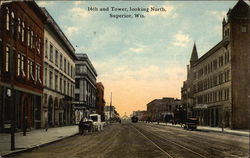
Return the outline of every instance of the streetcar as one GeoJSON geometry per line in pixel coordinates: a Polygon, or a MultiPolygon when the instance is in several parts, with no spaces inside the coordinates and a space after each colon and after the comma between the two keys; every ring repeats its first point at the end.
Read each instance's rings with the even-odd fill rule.
{"type": "Polygon", "coordinates": [[[138,121],[138,117],[134,116],[131,118],[131,120],[133,123],[137,123],[138,121]]]}

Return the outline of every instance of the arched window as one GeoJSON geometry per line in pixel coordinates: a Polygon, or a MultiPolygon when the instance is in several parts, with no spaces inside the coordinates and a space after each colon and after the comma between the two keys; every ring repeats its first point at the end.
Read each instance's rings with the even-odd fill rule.
{"type": "Polygon", "coordinates": [[[30,44],[30,28],[28,26],[27,31],[27,45],[29,48],[30,44]]]}
{"type": "Polygon", "coordinates": [[[38,54],[40,54],[41,44],[41,40],[42,39],[38,38],[38,44],[37,48],[38,54]]]}
{"type": "Polygon", "coordinates": [[[6,8],[6,30],[9,30],[11,28],[9,27],[10,21],[10,15],[9,10],[10,9],[6,8]]]}
{"type": "Polygon", "coordinates": [[[15,18],[15,15],[13,11],[11,13],[11,22],[10,20],[11,24],[10,22],[11,31],[14,31],[12,32],[14,36],[15,32],[15,20],[14,22],[15,18]]]}
{"type": "Polygon", "coordinates": [[[22,39],[21,38],[21,22],[20,18],[18,18],[17,27],[17,33],[18,31],[17,36],[18,40],[22,39]]]}
{"type": "Polygon", "coordinates": [[[34,48],[34,43],[33,45],[34,39],[34,35],[32,30],[31,32],[31,48],[34,48]]]}
{"type": "Polygon", "coordinates": [[[23,21],[22,23],[22,42],[24,42],[25,34],[25,25],[23,21]]]}

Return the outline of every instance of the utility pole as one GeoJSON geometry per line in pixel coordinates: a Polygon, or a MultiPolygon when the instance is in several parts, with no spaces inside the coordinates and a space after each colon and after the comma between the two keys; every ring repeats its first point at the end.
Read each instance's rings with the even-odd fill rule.
{"type": "Polygon", "coordinates": [[[13,50],[14,44],[14,20],[11,13],[11,19],[10,17],[11,22],[10,29],[11,33],[10,46],[10,52],[9,61],[10,71],[11,89],[11,102],[10,100],[11,108],[11,112],[12,110],[11,117],[11,150],[15,150],[15,103],[14,101],[15,97],[14,86],[15,68],[15,55],[13,50]]]}
{"type": "Polygon", "coordinates": [[[111,92],[110,105],[110,110],[109,108],[110,115],[110,119],[109,117],[110,120],[110,124],[111,122],[111,113],[112,101],[112,92],[111,92]]]}

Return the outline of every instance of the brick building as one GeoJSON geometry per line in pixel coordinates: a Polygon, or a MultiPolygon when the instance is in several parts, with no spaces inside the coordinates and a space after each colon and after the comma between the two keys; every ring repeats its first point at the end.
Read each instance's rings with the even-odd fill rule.
{"type": "Polygon", "coordinates": [[[249,43],[250,39],[250,34],[249,21],[250,23],[249,5],[242,0],[239,0],[235,6],[227,12],[227,19],[224,18],[222,24],[222,40],[202,56],[198,59],[198,53],[195,44],[193,49],[190,61],[190,67],[188,66],[187,80],[184,83],[182,89],[182,103],[187,107],[190,114],[199,118],[199,122],[201,125],[216,126],[224,126],[234,128],[249,128],[249,122],[250,118],[249,111],[250,107],[249,96],[250,96],[249,91],[250,84],[249,80],[250,76],[249,66],[250,60],[250,47],[249,43]]]}
{"type": "Polygon", "coordinates": [[[9,127],[12,112],[10,102],[11,102],[10,98],[14,95],[14,99],[16,127],[21,130],[25,118],[27,118],[28,126],[32,128],[41,128],[41,102],[43,90],[43,45],[45,16],[35,2],[31,1],[27,2],[7,2],[1,3],[0,14],[0,66],[0,130],[3,131],[9,127]],[[12,75],[13,77],[14,93],[10,91],[12,75]],[[12,70],[15,72],[11,75],[12,70]]]}
{"type": "Polygon", "coordinates": [[[105,119],[104,107],[106,103],[104,99],[104,87],[102,83],[101,82],[97,82],[99,83],[96,83],[96,113],[100,115],[101,115],[102,120],[106,120],[105,119]]]}
{"type": "Polygon", "coordinates": [[[174,110],[181,107],[181,100],[173,98],[165,97],[161,99],[156,99],[147,104],[147,114],[151,121],[164,121],[166,115],[170,115],[174,116],[174,110]]]}

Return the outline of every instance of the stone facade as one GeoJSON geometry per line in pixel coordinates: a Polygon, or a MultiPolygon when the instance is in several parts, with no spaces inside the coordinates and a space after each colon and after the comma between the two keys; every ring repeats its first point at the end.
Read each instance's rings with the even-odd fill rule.
{"type": "Polygon", "coordinates": [[[75,122],[78,122],[81,117],[89,117],[89,114],[94,113],[96,113],[96,81],[97,73],[91,62],[88,57],[87,54],[76,54],[77,58],[76,62],[76,66],[75,73],[76,71],[75,82],[75,97],[74,106],[75,118],[75,122]]]}
{"type": "Polygon", "coordinates": [[[201,57],[198,58],[197,50],[195,44],[192,53],[190,63],[190,67],[188,70],[187,81],[184,82],[182,89],[182,103],[187,106],[192,115],[198,117],[200,125],[216,126],[220,126],[235,128],[249,128],[249,111],[250,107],[249,98],[249,89],[248,91],[250,74],[249,67],[250,60],[249,29],[249,5],[242,0],[239,0],[237,4],[227,12],[227,20],[223,18],[222,27],[222,40],[201,57]]]}
{"type": "Polygon", "coordinates": [[[44,84],[42,114],[42,124],[44,127],[47,123],[50,126],[59,126],[68,125],[73,123],[73,109],[72,102],[74,97],[75,77],[75,63],[76,57],[74,53],[75,51],[73,47],[59,27],[44,7],[42,9],[47,18],[44,31],[44,80],[44,84]]]}

